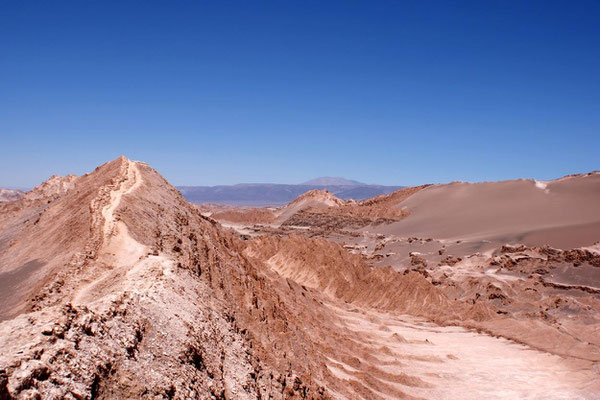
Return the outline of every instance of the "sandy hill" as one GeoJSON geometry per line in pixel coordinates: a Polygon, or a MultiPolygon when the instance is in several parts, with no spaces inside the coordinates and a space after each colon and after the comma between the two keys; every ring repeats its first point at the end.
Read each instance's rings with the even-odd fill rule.
{"type": "Polygon", "coordinates": [[[284,221],[299,211],[310,208],[323,209],[333,207],[339,207],[345,204],[345,202],[326,190],[312,190],[303,194],[285,206],[280,208],[276,213],[277,219],[280,221],[284,221]]]}
{"type": "MultiPolygon", "coordinates": [[[[120,157],[83,176],[50,179],[35,196],[0,205],[0,319],[0,398],[95,399],[130,398],[210,398],[223,399],[346,398],[350,399],[439,398],[448,390],[462,398],[470,394],[481,397],[495,388],[497,380],[509,382],[511,397],[549,393],[571,399],[600,389],[589,365],[600,357],[583,344],[569,346],[588,352],[587,359],[566,359],[458,327],[492,330],[501,317],[492,304],[453,299],[433,284],[421,270],[399,273],[391,268],[372,269],[360,256],[349,254],[342,245],[319,239],[271,236],[250,240],[224,228],[190,204],[162,176],[146,164],[120,157]],[[485,348],[490,356],[482,359],[480,348],[485,348]]],[[[307,195],[299,203],[330,209],[346,207],[345,203],[325,192],[307,195]]]]}
{"type": "Polygon", "coordinates": [[[307,372],[311,343],[282,328],[296,318],[288,309],[295,301],[281,302],[278,282],[271,283],[238,254],[236,239],[220,231],[212,221],[201,216],[154,170],[142,163],[120,158],[97,168],[93,173],[72,179],[70,187],[59,196],[42,197],[10,203],[1,210],[2,222],[0,257],[3,304],[0,338],[3,353],[0,357],[0,392],[1,396],[57,398],[129,398],[152,397],[187,398],[194,397],[249,398],[305,392],[317,397],[320,390],[307,372]]]}
{"type": "Polygon", "coordinates": [[[385,228],[384,232],[402,236],[433,237],[442,239],[487,240],[501,244],[508,243],[523,243],[536,246],[547,245],[563,248],[590,245],[600,239],[600,173],[588,173],[545,182],[530,180],[517,180],[498,182],[470,183],[457,182],[443,185],[433,185],[408,198],[393,207],[408,209],[408,217],[385,228]]]}

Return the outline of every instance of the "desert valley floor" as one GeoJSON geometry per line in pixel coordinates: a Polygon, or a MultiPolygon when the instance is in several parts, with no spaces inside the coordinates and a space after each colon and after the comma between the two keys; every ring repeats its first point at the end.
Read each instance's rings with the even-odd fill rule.
{"type": "Polygon", "coordinates": [[[309,191],[285,206],[258,208],[189,203],[150,165],[120,157],[83,176],[53,177],[27,193],[11,193],[0,209],[0,399],[111,399],[115,398],[230,399],[600,399],[600,173],[586,173],[544,182],[524,179],[499,182],[437,184],[406,188],[362,201],[343,200],[324,190],[309,191]]]}

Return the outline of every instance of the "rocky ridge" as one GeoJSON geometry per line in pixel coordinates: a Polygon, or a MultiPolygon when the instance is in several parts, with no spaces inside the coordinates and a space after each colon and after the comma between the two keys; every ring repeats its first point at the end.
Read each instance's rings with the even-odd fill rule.
{"type": "MultiPolygon", "coordinates": [[[[328,240],[291,234],[249,237],[227,229],[186,201],[167,181],[148,165],[121,157],[69,182],[65,190],[48,190],[47,195],[0,205],[0,272],[6,284],[0,326],[0,398],[176,398],[274,398],[346,398],[351,399],[418,398],[438,396],[438,388],[469,378],[468,353],[446,354],[443,359],[430,352],[445,350],[434,343],[458,334],[456,343],[485,341],[500,354],[509,351],[519,360],[523,351],[551,369],[543,373],[530,378],[542,381],[558,395],[591,392],[597,385],[586,364],[593,353],[574,367],[555,356],[508,345],[456,327],[460,325],[510,338],[509,329],[527,316],[506,309],[511,293],[496,281],[475,291],[488,293],[485,301],[454,282],[452,274],[440,277],[424,257],[414,254],[415,265],[403,272],[389,267],[373,267],[360,251],[352,255],[345,246],[328,240]],[[432,368],[449,371],[438,375],[429,373],[432,368]],[[427,368],[414,368],[417,360],[427,368]],[[563,379],[578,383],[573,388],[563,379]],[[433,343],[424,335],[434,335],[433,343]]],[[[580,260],[582,268],[594,268],[594,253],[551,253],[552,261],[580,260]]],[[[508,249],[490,259],[502,265],[517,262],[530,249],[508,249]]],[[[464,257],[449,267],[460,273],[472,259],[464,257]]],[[[385,251],[387,238],[381,234],[376,251],[385,251]]],[[[490,386],[471,389],[489,394],[490,386]]],[[[546,321],[534,320],[538,327],[547,328],[546,321]]],[[[538,387],[521,387],[517,395],[538,387]]],[[[411,240],[428,246],[432,240],[411,240]]],[[[482,365],[488,375],[495,369],[482,365]]],[[[526,335],[514,338],[527,343],[526,335]]],[[[323,210],[350,206],[346,203],[323,210]]],[[[531,374],[525,365],[520,371],[531,374]]],[[[578,352],[590,347],[574,347],[578,352]]]]}

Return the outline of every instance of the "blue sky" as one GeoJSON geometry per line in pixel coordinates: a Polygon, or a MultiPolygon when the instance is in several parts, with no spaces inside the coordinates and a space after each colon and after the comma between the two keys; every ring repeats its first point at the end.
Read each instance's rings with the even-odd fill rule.
{"type": "Polygon", "coordinates": [[[0,187],[31,187],[53,174],[84,173],[121,154],[150,163],[174,184],[228,184],[242,182],[297,183],[321,175],[338,176],[374,183],[407,185],[458,180],[478,181],[528,177],[546,179],[600,168],[600,1],[538,2],[475,1],[469,2],[241,1],[237,2],[155,1],[27,1],[3,2],[0,24],[0,187]]]}

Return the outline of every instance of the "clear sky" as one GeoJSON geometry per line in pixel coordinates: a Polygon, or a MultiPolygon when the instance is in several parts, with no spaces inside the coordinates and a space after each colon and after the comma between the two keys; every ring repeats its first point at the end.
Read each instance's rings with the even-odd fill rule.
{"type": "Polygon", "coordinates": [[[409,1],[238,1],[40,1],[3,1],[0,19],[0,187],[32,187],[53,174],[84,173],[121,154],[149,163],[174,184],[205,185],[257,182],[298,183],[319,175],[339,176],[374,183],[406,185],[457,180],[477,181],[527,177],[546,179],[600,168],[600,1],[409,1]]]}

